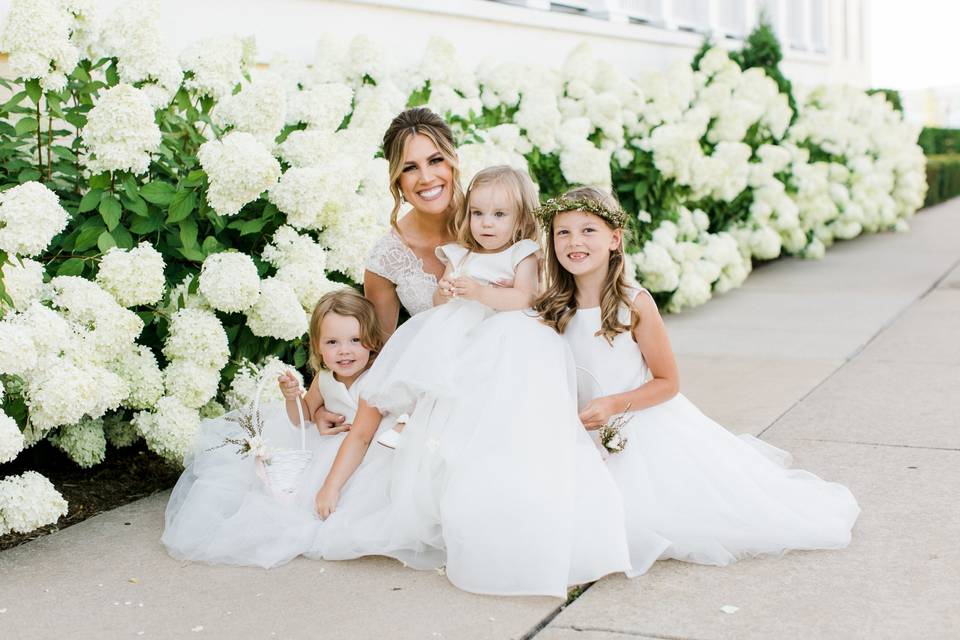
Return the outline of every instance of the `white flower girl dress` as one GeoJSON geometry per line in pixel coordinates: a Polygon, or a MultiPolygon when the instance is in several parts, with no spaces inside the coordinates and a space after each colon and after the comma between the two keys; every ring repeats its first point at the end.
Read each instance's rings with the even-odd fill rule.
{"type": "MultiPolygon", "coordinates": [[[[662,557],[713,565],[725,565],[745,556],[782,553],[789,549],[835,549],[847,546],[860,508],[847,487],[825,481],[806,471],[786,468],[790,455],[750,435],[735,436],[703,414],[680,393],[669,401],[633,413],[621,432],[627,441],[624,451],[610,455],[605,464],[622,492],[634,570],[641,570],[650,550],[649,530],[653,531],[665,541],[662,557]]],[[[572,351],[578,368],[597,381],[593,396],[621,393],[638,387],[648,379],[648,370],[641,352],[629,332],[618,334],[612,345],[596,333],[601,325],[599,307],[579,309],[563,334],[572,351]]],[[[629,313],[624,307],[622,320],[629,324],[629,313]]]]}
{"type": "MultiPolygon", "coordinates": [[[[310,551],[324,523],[315,516],[314,496],[330,468],[345,434],[320,436],[311,422],[306,424],[306,446],[312,453],[311,463],[301,475],[297,492],[288,500],[278,499],[257,473],[253,456],[241,458],[233,445],[219,447],[226,437],[242,438],[243,434],[235,420],[239,412],[230,412],[224,416],[202,422],[192,454],[185,461],[185,469],[173,491],[165,513],[166,526],[161,540],[174,558],[217,564],[250,565],[268,568],[282,564],[299,555],[310,551]]],[[[382,447],[372,448],[343,490],[340,508],[348,515],[353,508],[366,513],[383,507],[387,503],[390,456],[382,447]]],[[[325,369],[317,373],[319,389],[328,410],[345,415],[348,422],[352,421],[367,374],[362,374],[349,389],[325,369]]],[[[301,448],[300,430],[290,423],[283,403],[272,403],[262,407],[263,437],[269,450],[301,448]]],[[[381,429],[391,428],[394,422],[387,417],[380,425],[381,429]]]]}

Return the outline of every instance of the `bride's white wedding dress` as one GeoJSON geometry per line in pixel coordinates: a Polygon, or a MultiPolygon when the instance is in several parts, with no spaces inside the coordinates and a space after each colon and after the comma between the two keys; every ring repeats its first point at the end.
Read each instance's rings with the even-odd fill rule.
{"type": "MultiPolygon", "coordinates": [[[[681,394],[666,402],[632,413],[621,433],[628,441],[623,451],[609,456],[606,466],[622,493],[635,570],[639,568],[649,552],[648,533],[651,529],[667,543],[662,557],[722,566],[746,556],[781,553],[789,549],[835,549],[847,546],[860,507],[846,486],[824,481],[807,471],[787,468],[790,455],[750,435],[736,436],[704,415],[681,394]]],[[[612,345],[596,333],[600,327],[600,308],[579,309],[562,336],[572,349],[577,366],[595,381],[594,396],[622,393],[640,386],[648,379],[648,370],[640,350],[628,331],[617,336],[612,345]]],[[[623,308],[623,321],[629,323],[629,313],[623,308]]]]}

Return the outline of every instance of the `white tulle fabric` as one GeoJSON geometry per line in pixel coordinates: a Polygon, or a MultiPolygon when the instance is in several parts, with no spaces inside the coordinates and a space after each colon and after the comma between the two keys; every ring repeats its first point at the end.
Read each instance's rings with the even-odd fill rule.
{"type": "Polygon", "coordinates": [[[368,256],[366,269],[387,279],[395,284],[398,297],[402,305],[412,317],[433,307],[432,297],[438,283],[435,276],[424,271],[423,262],[402,240],[392,229],[376,243],[368,256]]]}
{"type": "MultiPolygon", "coordinates": [[[[311,464],[301,477],[300,488],[291,505],[277,501],[266,489],[255,471],[253,457],[241,459],[232,445],[213,449],[229,436],[237,437],[242,433],[234,419],[236,411],[222,417],[203,421],[193,451],[185,461],[185,469],[173,491],[165,512],[165,529],[161,540],[174,558],[208,563],[274,567],[313,549],[325,523],[315,516],[313,500],[331,465],[345,434],[320,436],[312,423],[307,422],[306,445],[313,453],[311,464]]],[[[381,446],[371,450],[343,489],[339,508],[349,515],[353,509],[365,513],[382,508],[387,504],[390,456],[381,446]]],[[[345,416],[352,422],[366,374],[357,379],[349,390],[328,371],[320,371],[318,383],[327,408],[345,416]]],[[[289,422],[283,403],[272,403],[261,408],[264,424],[264,437],[269,448],[300,448],[300,432],[289,422]]],[[[379,428],[391,428],[394,423],[387,417],[379,428]]]]}
{"type": "MultiPolygon", "coordinates": [[[[439,397],[445,397],[459,392],[453,381],[455,377],[454,367],[459,365],[461,353],[474,338],[470,332],[495,311],[479,302],[461,299],[453,299],[426,312],[415,315],[397,329],[380,353],[369,374],[363,399],[385,413],[396,415],[412,412],[417,398],[426,393],[439,397]]],[[[514,279],[517,267],[525,258],[538,252],[540,247],[532,240],[522,240],[497,253],[476,253],[456,244],[441,245],[435,253],[443,263],[456,269],[459,275],[468,276],[484,284],[514,279]]]]}
{"type": "MultiPolygon", "coordinates": [[[[572,356],[560,337],[527,312],[496,313],[472,328],[452,367],[445,369],[457,394],[420,396],[396,452],[391,477],[390,503],[362,518],[351,518],[338,511],[330,518],[331,528],[324,531],[316,554],[329,558],[350,558],[365,555],[387,555],[420,569],[445,566],[448,579],[457,587],[472,592],[503,595],[546,595],[565,597],[569,585],[590,581],[613,572],[630,571],[624,515],[619,493],[592,442],[577,419],[572,356]]],[[[664,547],[651,546],[645,564],[654,561],[664,547]]],[[[407,357],[420,358],[410,350],[407,357]]]]}
{"type": "MultiPolygon", "coordinates": [[[[634,572],[642,572],[649,550],[649,530],[668,542],[662,557],[723,566],[745,556],[782,553],[789,549],[835,549],[847,546],[860,508],[847,487],[824,481],[807,471],[788,469],[790,455],[750,435],[735,436],[703,414],[682,395],[651,408],[634,412],[623,432],[629,442],[622,452],[610,455],[605,464],[622,493],[634,572]]],[[[628,331],[617,336],[611,345],[596,333],[600,327],[600,308],[579,309],[563,335],[583,376],[595,381],[594,396],[621,393],[642,385],[648,378],[648,369],[640,351],[628,331]]],[[[629,319],[625,308],[623,320],[629,319]]]]}

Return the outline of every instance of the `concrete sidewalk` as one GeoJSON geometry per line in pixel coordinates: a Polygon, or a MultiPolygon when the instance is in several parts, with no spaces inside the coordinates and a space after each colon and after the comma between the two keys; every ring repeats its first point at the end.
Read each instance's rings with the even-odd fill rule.
{"type": "Polygon", "coordinates": [[[956,638],[960,633],[960,497],[960,199],[920,213],[910,233],[864,237],[832,248],[821,262],[782,260],[757,270],[742,288],[667,321],[680,362],[683,392],[703,410],[735,432],[751,432],[794,453],[797,466],[850,486],[863,508],[850,549],[834,552],[791,553],[782,558],[744,561],[725,569],[662,561],[640,579],[610,577],[595,584],[564,610],[557,599],[482,597],[459,592],[436,573],[412,571],[384,558],[337,563],[302,560],[271,571],[183,564],[170,559],[158,543],[166,494],[146,499],[0,554],[0,638],[522,638],[546,640],[641,638],[956,638]],[[734,614],[720,611],[724,605],[739,607],[734,614]]]}

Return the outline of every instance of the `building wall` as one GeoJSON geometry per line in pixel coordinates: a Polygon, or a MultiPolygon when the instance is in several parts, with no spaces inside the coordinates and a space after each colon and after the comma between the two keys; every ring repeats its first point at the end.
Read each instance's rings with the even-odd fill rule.
{"type": "MultiPolygon", "coordinates": [[[[780,34],[785,54],[784,73],[802,84],[846,83],[858,86],[869,86],[869,34],[860,27],[868,22],[869,0],[566,0],[563,5],[542,0],[515,0],[511,2],[474,0],[165,0],[161,27],[175,51],[195,40],[215,33],[255,34],[262,61],[268,61],[276,52],[311,60],[317,39],[326,32],[347,39],[362,33],[384,44],[400,64],[416,64],[429,37],[439,34],[454,42],[464,62],[475,65],[487,57],[559,65],[571,49],[584,41],[590,43],[595,53],[631,74],[689,61],[703,40],[703,32],[714,30],[741,36],[749,31],[760,8],[765,8],[780,34]]],[[[97,0],[98,9],[104,15],[123,0],[97,0]]],[[[725,37],[721,42],[730,49],[740,47],[740,39],[725,37]]],[[[0,16],[5,14],[11,0],[0,0],[0,16]]]]}

